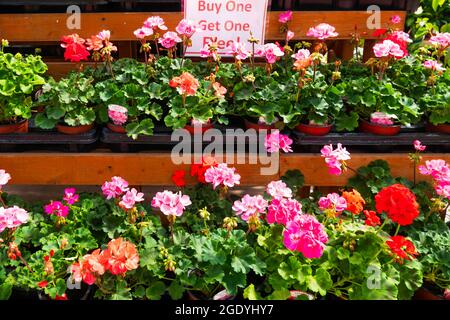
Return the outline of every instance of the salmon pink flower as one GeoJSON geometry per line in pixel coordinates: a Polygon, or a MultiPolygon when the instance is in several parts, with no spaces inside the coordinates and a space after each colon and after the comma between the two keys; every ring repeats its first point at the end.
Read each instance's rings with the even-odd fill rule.
{"type": "Polygon", "coordinates": [[[445,71],[445,68],[442,67],[442,63],[440,63],[434,60],[426,60],[425,62],[424,60],[423,66],[427,69],[429,69],[435,71],[445,71]]]}
{"type": "Polygon", "coordinates": [[[178,35],[176,32],[169,31],[165,33],[158,41],[163,47],[167,49],[171,49],[177,45],[177,43],[183,42],[182,41],[182,40],[178,35]]]}
{"type": "Polygon", "coordinates": [[[346,210],[356,215],[360,214],[363,210],[364,206],[366,203],[364,199],[361,195],[357,190],[353,189],[352,191],[345,191],[342,193],[342,197],[346,200],[347,206],[346,210]]]}
{"type": "Polygon", "coordinates": [[[127,108],[124,107],[119,105],[111,104],[112,105],[108,105],[108,115],[115,125],[121,126],[125,124],[128,119],[128,112],[127,108]]]}
{"type": "Polygon", "coordinates": [[[256,55],[263,57],[265,57],[266,61],[270,64],[274,64],[280,57],[284,56],[284,52],[280,49],[280,47],[273,43],[268,43],[261,47],[256,53],[256,55]]]}
{"type": "Polygon", "coordinates": [[[91,36],[90,38],[86,39],[87,50],[92,51],[98,51],[103,48],[103,41],[96,36],[91,36]]]}
{"type": "Polygon", "coordinates": [[[101,251],[101,249],[97,249],[90,254],[85,255],[79,262],[72,264],[71,268],[71,272],[74,280],[78,282],[82,281],[89,285],[95,284],[96,278],[102,275],[107,271],[109,267],[109,263],[110,253],[108,250],[101,251]]]}
{"type": "Polygon", "coordinates": [[[275,198],[291,198],[292,196],[292,191],[283,181],[279,180],[277,181],[273,181],[268,184],[266,190],[266,192],[270,195],[275,198]]]}
{"type": "Polygon", "coordinates": [[[25,223],[29,220],[29,215],[27,211],[17,206],[12,206],[14,207],[6,208],[0,207],[0,233],[4,231],[6,228],[11,229],[16,228],[25,223]]]}
{"type": "Polygon", "coordinates": [[[420,141],[418,140],[414,140],[413,144],[416,151],[425,151],[426,147],[427,146],[422,145],[420,141]]]}
{"type": "Polygon", "coordinates": [[[66,188],[64,191],[64,195],[63,199],[68,203],[66,204],[72,205],[78,201],[79,200],[79,196],[80,195],[76,194],[76,189],[74,188],[66,188]]]}
{"type": "Polygon", "coordinates": [[[265,138],[264,144],[266,148],[266,150],[270,153],[279,152],[280,149],[287,153],[293,151],[291,147],[293,140],[288,137],[287,135],[282,134],[276,129],[277,130],[272,130],[265,138]]]}
{"type": "Polygon", "coordinates": [[[212,184],[214,189],[221,185],[228,187],[233,187],[236,185],[240,184],[240,180],[241,176],[236,173],[236,168],[229,168],[226,163],[222,163],[218,165],[208,168],[205,173],[205,181],[212,184]]]}
{"type": "Polygon", "coordinates": [[[325,248],[325,245],[328,241],[328,237],[322,224],[312,215],[303,214],[297,216],[295,220],[289,221],[283,234],[284,239],[283,241],[286,248],[292,251],[299,251],[308,259],[320,258],[322,255],[325,248]]]}
{"type": "Polygon", "coordinates": [[[97,34],[97,38],[103,41],[109,41],[110,39],[111,34],[109,30],[103,30],[97,34]]]}
{"type": "Polygon", "coordinates": [[[191,20],[183,19],[177,24],[176,31],[179,34],[188,38],[191,38],[195,32],[201,30],[199,24],[191,20]]]}
{"type": "Polygon", "coordinates": [[[235,201],[232,207],[233,211],[235,211],[237,216],[239,214],[244,221],[248,221],[250,217],[254,216],[258,217],[260,213],[264,213],[268,205],[268,203],[261,195],[251,196],[247,194],[240,200],[235,201]]]}
{"type": "Polygon", "coordinates": [[[155,31],[158,29],[163,30],[167,30],[167,26],[165,26],[165,23],[163,19],[159,16],[154,16],[147,18],[147,19],[144,23],[144,27],[152,29],[155,31]]]}
{"type": "Polygon", "coordinates": [[[320,198],[318,203],[321,210],[330,210],[334,211],[338,214],[347,209],[347,202],[345,198],[340,196],[336,193],[331,193],[326,196],[327,197],[322,197],[320,198]]]}
{"type": "Polygon", "coordinates": [[[228,48],[228,53],[234,56],[235,59],[239,61],[242,61],[248,58],[251,54],[246,48],[245,44],[233,41],[229,47],[228,48]]]}
{"type": "Polygon", "coordinates": [[[386,243],[390,249],[395,258],[398,263],[402,264],[404,260],[410,260],[418,254],[414,245],[411,241],[402,236],[396,235],[398,236],[392,236],[386,243]]]}
{"type": "Polygon", "coordinates": [[[58,217],[67,217],[67,216],[69,212],[69,207],[64,205],[64,204],[59,201],[51,201],[49,205],[44,206],[44,210],[47,214],[52,215],[54,215],[58,217]]]}
{"type": "Polygon", "coordinates": [[[293,12],[291,11],[287,11],[280,14],[279,17],[278,21],[281,23],[287,23],[291,21],[293,16],[293,12]]]}
{"type": "Polygon", "coordinates": [[[156,193],[155,197],[152,200],[151,205],[156,208],[159,208],[163,214],[170,216],[171,215],[176,216],[180,216],[183,214],[186,207],[192,204],[189,195],[183,195],[181,192],[175,193],[165,190],[166,191],[156,193]]]}
{"type": "Polygon", "coordinates": [[[122,196],[122,200],[119,202],[119,206],[125,209],[132,209],[138,201],[139,202],[145,201],[144,200],[144,194],[140,192],[139,192],[134,188],[132,188],[132,189],[128,191],[122,196]]]}
{"type": "Polygon", "coordinates": [[[212,85],[215,92],[215,96],[219,98],[224,98],[225,94],[227,93],[227,89],[224,87],[218,82],[214,82],[213,85],[212,85]]]}
{"type": "Polygon", "coordinates": [[[298,216],[302,214],[302,206],[297,200],[289,198],[274,198],[271,202],[268,208],[267,219],[267,223],[271,224],[275,223],[285,225],[290,221],[292,221],[298,216]]]}
{"type": "Polygon", "coordinates": [[[333,37],[337,37],[339,34],[335,31],[335,27],[325,23],[321,23],[315,27],[311,27],[308,31],[306,35],[309,37],[312,37],[320,40],[324,40],[333,37]]]}
{"type": "Polygon", "coordinates": [[[111,180],[104,183],[101,188],[103,193],[107,199],[108,200],[114,198],[116,198],[120,196],[129,190],[128,187],[128,182],[122,178],[117,176],[113,176],[111,180]]]}
{"type": "Polygon", "coordinates": [[[139,256],[136,248],[134,244],[121,238],[111,240],[108,244],[108,248],[104,251],[108,251],[108,270],[114,275],[121,275],[128,271],[130,271],[138,268],[139,264],[139,256]]]}
{"type": "Polygon", "coordinates": [[[180,77],[176,77],[171,80],[170,79],[169,85],[173,88],[177,88],[178,92],[183,95],[190,96],[194,96],[196,93],[199,87],[199,82],[193,75],[188,72],[183,72],[180,77]]]}
{"type": "Polygon", "coordinates": [[[0,172],[0,191],[2,187],[8,183],[11,178],[10,174],[5,171],[6,170],[1,169],[0,172]]]}

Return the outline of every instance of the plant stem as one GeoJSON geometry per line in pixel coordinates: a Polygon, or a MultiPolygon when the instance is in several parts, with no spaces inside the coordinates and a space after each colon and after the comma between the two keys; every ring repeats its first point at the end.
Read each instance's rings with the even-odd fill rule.
{"type": "Polygon", "coordinates": [[[396,236],[398,233],[400,228],[400,224],[398,224],[394,235],[396,236]]]}

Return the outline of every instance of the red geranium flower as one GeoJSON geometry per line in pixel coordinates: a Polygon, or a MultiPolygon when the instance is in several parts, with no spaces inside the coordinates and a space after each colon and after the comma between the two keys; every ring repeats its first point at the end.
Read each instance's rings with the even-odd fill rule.
{"type": "Polygon", "coordinates": [[[204,175],[208,168],[217,166],[218,164],[214,157],[204,157],[201,164],[193,164],[192,163],[190,172],[191,176],[197,176],[197,178],[198,182],[202,183],[206,183],[204,175]]]}
{"type": "Polygon", "coordinates": [[[376,37],[380,37],[384,35],[388,30],[383,28],[379,28],[381,29],[377,29],[373,32],[373,36],[376,37]]]}
{"type": "Polygon", "coordinates": [[[77,62],[87,60],[87,58],[90,54],[86,48],[84,44],[86,40],[78,36],[78,34],[71,34],[73,35],[63,36],[61,41],[62,41],[61,47],[65,48],[64,56],[65,60],[69,60],[72,62],[77,62]]]}
{"type": "Polygon", "coordinates": [[[68,298],[66,294],[65,292],[64,294],[60,295],[62,296],[56,295],[54,300],[68,300],[68,298]]]}
{"type": "Polygon", "coordinates": [[[185,177],[185,171],[183,170],[177,170],[173,173],[172,177],[172,181],[176,184],[175,185],[179,187],[183,187],[186,186],[185,177]]]}
{"type": "Polygon", "coordinates": [[[413,243],[409,240],[402,236],[396,235],[398,236],[393,236],[385,242],[389,247],[391,251],[395,256],[397,262],[402,263],[404,259],[409,260],[417,255],[416,249],[413,243]]]}
{"type": "Polygon", "coordinates": [[[376,226],[381,224],[381,221],[376,212],[371,210],[369,212],[368,210],[364,210],[363,212],[366,217],[365,224],[369,226],[376,226]]]}
{"type": "Polygon", "coordinates": [[[381,190],[375,197],[376,209],[378,213],[386,212],[389,218],[402,226],[404,226],[412,224],[415,218],[419,217],[419,204],[417,203],[415,195],[406,187],[400,184],[395,184],[381,190]]]}
{"type": "Polygon", "coordinates": [[[44,288],[47,287],[48,283],[48,281],[44,280],[40,282],[39,281],[38,285],[40,288],[44,288]]]}

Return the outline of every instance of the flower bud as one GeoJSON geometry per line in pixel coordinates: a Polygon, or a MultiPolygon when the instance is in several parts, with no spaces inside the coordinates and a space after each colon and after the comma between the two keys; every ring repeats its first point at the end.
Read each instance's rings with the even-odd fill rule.
{"type": "Polygon", "coordinates": [[[8,47],[9,45],[9,41],[6,39],[2,39],[1,42],[2,47],[8,47]]]}
{"type": "Polygon", "coordinates": [[[205,220],[209,220],[210,218],[210,213],[208,212],[207,207],[204,208],[199,210],[199,214],[201,218],[205,220]]]}
{"type": "Polygon", "coordinates": [[[235,228],[237,227],[237,218],[233,217],[225,217],[223,221],[223,228],[230,232],[231,231],[235,228]]]}
{"type": "Polygon", "coordinates": [[[174,261],[170,258],[164,261],[165,269],[166,271],[173,272],[175,271],[176,263],[175,261],[174,261]]]}

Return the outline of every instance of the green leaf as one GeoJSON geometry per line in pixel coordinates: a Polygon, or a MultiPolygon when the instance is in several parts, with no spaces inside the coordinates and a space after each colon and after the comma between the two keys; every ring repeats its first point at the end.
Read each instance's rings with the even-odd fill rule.
{"type": "Polygon", "coordinates": [[[254,286],[255,285],[251,284],[244,290],[243,295],[243,296],[245,299],[252,300],[261,300],[261,298],[256,291],[254,286]]]}
{"type": "Polygon", "coordinates": [[[337,117],[335,121],[336,129],[339,131],[352,131],[356,128],[358,127],[358,123],[359,117],[357,113],[355,112],[350,112],[350,114],[345,114],[337,117]]]}
{"type": "Polygon", "coordinates": [[[0,285],[0,300],[8,300],[11,295],[13,286],[11,286],[13,285],[8,283],[4,283],[0,285]]]}
{"type": "Polygon", "coordinates": [[[36,115],[35,119],[35,123],[39,128],[46,129],[53,129],[56,125],[58,122],[58,120],[56,119],[49,119],[44,113],[40,113],[36,115]]]}
{"type": "Polygon", "coordinates": [[[331,288],[333,284],[333,282],[329,273],[324,269],[320,268],[316,271],[315,276],[309,276],[307,279],[308,287],[311,291],[316,292],[317,292],[323,296],[326,294],[327,290],[331,288]]]}
{"type": "Polygon", "coordinates": [[[153,283],[146,289],[146,297],[151,300],[159,300],[161,297],[165,292],[166,288],[164,283],[160,281],[157,281],[153,283]]]}
{"type": "Polygon", "coordinates": [[[177,281],[173,281],[169,287],[168,290],[169,294],[173,300],[177,300],[182,298],[185,288],[177,281]]]}

